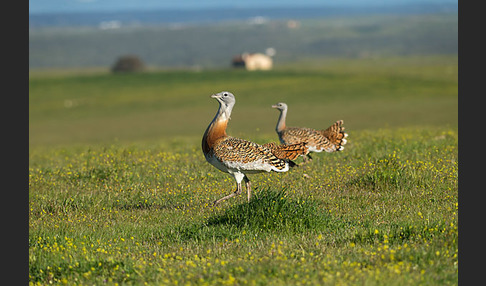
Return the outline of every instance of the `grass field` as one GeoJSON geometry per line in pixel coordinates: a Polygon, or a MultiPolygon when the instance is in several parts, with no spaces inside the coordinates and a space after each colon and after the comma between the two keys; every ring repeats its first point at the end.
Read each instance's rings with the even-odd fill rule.
{"type": "Polygon", "coordinates": [[[322,61],[305,66],[287,66],[267,73],[220,70],[199,72],[181,71],[161,71],[142,74],[113,75],[101,72],[94,74],[31,74],[29,81],[29,280],[31,284],[142,285],[456,285],[458,281],[458,202],[457,57],[436,57],[353,61],[349,60],[322,61]],[[231,199],[214,208],[207,206],[214,200],[234,190],[235,180],[205,162],[199,146],[202,134],[217,110],[217,103],[209,95],[222,90],[232,91],[237,99],[228,133],[262,143],[278,140],[274,131],[278,113],[269,106],[281,100],[289,104],[288,125],[325,128],[337,119],[344,119],[349,141],[343,153],[315,154],[312,162],[282,174],[270,173],[251,175],[255,196],[249,204],[243,196],[231,199]]]}
{"type": "Polygon", "coordinates": [[[94,75],[77,75],[61,76],[59,71],[52,76],[41,73],[32,73],[29,82],[29,146],[70,144],[75,143],[86,144],[143,141],[155,141],[180,136],[191,136],[200,137],[216,112],[217,104],[210,98],[211,94],[224,90],[234,92],[237,101],[228,130],[234,135],[275,137],[274,130],[279,113],[270,107],[278,101],[285,101],[289,106],[288,124],[316,128],[322,128],[339,119],[343,119],[350,130],[414,126],[446,126],[457,129],[457,57],[418,57],[375,60],[335,60],[304,62],[298,66],[286,66],[274,71],[249,73],[241,70],[218,70],[198,72],[188,71],[165,71],[140,74],[129,74],[115,75],[99,71],[94,75]]]}

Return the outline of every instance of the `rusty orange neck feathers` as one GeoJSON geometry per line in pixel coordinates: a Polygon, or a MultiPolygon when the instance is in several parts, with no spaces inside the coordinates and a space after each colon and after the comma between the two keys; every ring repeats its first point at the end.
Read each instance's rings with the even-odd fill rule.
{"type": "Polygon", "coordinates": [[[207,128],[203,137],[202,144],[202,148],[204,153],[208,153],[213,147],[216,142],[220,139],[227,137],[226,130],[228,122],[228,120],[217,120],[217,118],[215,118],[207,128]]]}
{"type": "Polygon", "coordinates": [[[218,140],[227,137],[226,129],[230,118],[231,112],[231,108],[228,109],[224,104],[220,104],[220,106],[214,118],[206,130],[203,137],[202,144],[203,151],[206,153],[210,151],[210,150],[218,140]]]}
{"type": "Polygon", "coordinates": [[[206,130],[202,140],[202,148],[204,153],[208,154],[213,147],[217,142],[223,138],[227,137],[226,131],[227,125],[231,115],[232,109],[235,103],[235,99],[233,94],[226,91],[224,91],[219,93],[211,95],[211,97],[216,99],[219,103],[219,107],[217,112],[214,118],[206,130]]]}

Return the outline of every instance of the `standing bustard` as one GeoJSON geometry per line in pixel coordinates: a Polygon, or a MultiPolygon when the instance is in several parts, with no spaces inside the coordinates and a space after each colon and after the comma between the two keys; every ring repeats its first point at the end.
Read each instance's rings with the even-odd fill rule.
{"type": "Polygon", "coordinates": [[[251,184],[246,174],[272,171],[279,172],[284,172],[288,171],[293,162],[289,161],[296,158],[300,155],[304,156],[309,152],[305,142],[289,145],[278,145],[274,143],[269,143],[262,145],[245,140],[229,136],[225,133],[235,101],[234,94],[224,91],[219,93],[210,96],[219,102],[219,108],[214,118],[211,122],[206,130],[202,139],[202,150],[207,161],[218,169],[231,175],[235,178],[237,185],[236,191],[215,201],[213,205],[232,197],[241,193],[242,189],[241,182],[245,181],[249,202],[251,197],[251,184]]]}
{"type": "MultiPolygon", "coordinates": [[[[287,104],[281,102],[271,106],[281,111],[277,122],[276,129],[279,139],[282,144],[294,144],[302,142],[306,142],[310,152],[323,152],[321,151],[332,152],[343,150],[347,141],[345,138],[349,135],[344,132],[343,121],[339,120],[326,129],[324,130],[317,130],[309,128],[291,127],[287,127],[285,122],[288,108],[287,104]]],[[[304,158],[304,162],[312,158],[308,152],[304,158]]]]}

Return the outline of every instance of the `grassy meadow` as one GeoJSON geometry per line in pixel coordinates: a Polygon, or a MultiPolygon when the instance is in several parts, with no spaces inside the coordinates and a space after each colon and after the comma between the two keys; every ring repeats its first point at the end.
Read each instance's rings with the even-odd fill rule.
{"type": "Polygon", "coordinates": [[[145,73],[113,75],[103,71],[58,72],[32,71],[29,78],[29,278],[31,285],[63,284],[76,285],[456,285],[458,280],[458,202],[457,57],[412,57],[381,59],[304,61],[298,65],[281,66],[270,72],[247,72],[239,70],[177,71],[154,71],[145,73]],[[229,134],[262,143],[278,140],[274,130],[278,115],[271,105],[282,100],[289,105],[287,125],[323,128],[342,118],[350,139],[343,152],[313,155],[314,160],[282,174],[270,173],[250,175],[254,197],[249,204],[244,194],[211,208],[210,202],[234,191],[235,180],[206,163],[200,147],[202,134],[216,112],[218,105],[209,95],[224,90],[233,92],[237,100],[228,129],[229,134]]]}

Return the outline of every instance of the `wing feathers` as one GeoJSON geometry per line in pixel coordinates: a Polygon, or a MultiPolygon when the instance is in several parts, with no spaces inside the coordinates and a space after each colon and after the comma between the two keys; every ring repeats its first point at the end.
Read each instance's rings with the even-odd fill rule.
{"type": "Polygon", "coordinates": [[[213,149],[214,156],[223,163],[230,162],[251,165],[256,162],[263,164],[268,164],[279,170],[287,169],[287,162],[274,154],[270,148],[250,141],[232,137],[227,137],[215,145],[213,149]]]}
{"type": "Polygon", "coordinates": [[[299,156],[303,156],[309,153],[308,148],[306,144],[306,142],[303,142],[295,144],[291,144],[287,145],[285,144],[277,145],[276,143],[272,142],[270,143],[263,144],[263,146],[269,148],[275,156],[281,159],[285,159],[292,160],[296,159],[299,156]]]}
{"type": "Polygon", "coordinates": [[[284,144],[294,144],[302,142],[307,142],[307,146],[315,150],[324,150],[327,152],[342,151],[346,142],[347,133],[344,132],[343,121],[339,120],[324,130],[316,130],[309,128],[302,128],[294,127],[288,128],[279,133],[279,136],[284,144]]]}

